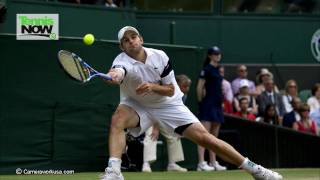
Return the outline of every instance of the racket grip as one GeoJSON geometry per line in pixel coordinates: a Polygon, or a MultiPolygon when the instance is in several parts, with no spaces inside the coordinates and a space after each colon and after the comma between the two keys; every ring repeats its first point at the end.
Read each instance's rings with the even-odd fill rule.
{"type": "Polygon", "coordinates": [[[113,79],[111,77],[107,75],[102,73],[98,73],[97,75],[102,78],[106,80],[107,80],[111,81],[113,79]]]}

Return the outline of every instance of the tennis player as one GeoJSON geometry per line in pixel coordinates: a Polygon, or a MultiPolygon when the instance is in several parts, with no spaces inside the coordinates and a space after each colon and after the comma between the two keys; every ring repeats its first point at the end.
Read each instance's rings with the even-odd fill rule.
{"type": "Polygon", "coordinates": [[[156,121],[160,121],[172,135],[179,135],[187,138],[196,143],[213,151],[224,160],[241,168],[252,174],[254,178],[265,180],[275,180],[282,179],[281,175],[254,163],[237,152],[233,147],[209,133],[187,107],[183,104],[182,99],[183,94],[178,87],[170,61],[168,57],[163,51],[149,48],[143,47],[143,39],[136,28],[129,26],[124,26],[118,33],[118,39],[120,43],[120,48],[123,52],[116,57],[108,74],[113,79],[108,83],[119,84],[122,98],[119,105],[113,115],[110,129],[109,140],[109,157],[108,165],[102,178],[104,180],[124,180],[121,171],[121,156],[125,146],[125,130],[127,129],[130,134],[136,136],[143,133],[147,129],[156,121]]]}

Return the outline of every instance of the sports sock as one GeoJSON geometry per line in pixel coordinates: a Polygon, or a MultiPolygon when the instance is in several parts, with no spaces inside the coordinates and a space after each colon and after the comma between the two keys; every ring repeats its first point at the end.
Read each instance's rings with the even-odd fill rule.
{"type": "Polygon", "coordinates": [[[251,161],[247,158],[245,158],[245,159],[241,165],[238,167],[245,170],[250,173],[256,172],[258,167],[258,165],[251,161]]]}
{"type": "Polygon", "coordinates": [[[110,157],[108,163],[108,167],[111,167],[115,170],[119,172],[120,172],[121,164],[121,159],[113,157],[110,157]]]}

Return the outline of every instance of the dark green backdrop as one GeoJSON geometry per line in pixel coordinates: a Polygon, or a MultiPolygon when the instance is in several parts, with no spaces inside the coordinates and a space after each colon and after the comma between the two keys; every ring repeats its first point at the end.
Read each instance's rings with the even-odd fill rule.
{"type": "MultiPolygon", "coordinates": [[[[107,140],[110,118],[119,98],[118,88],[105,85],[101,80],[97,79],[85,85],[74,82],[67,77],[57,64],[56,54],[61,48],[73,51],[91,64],[99,71],[106,72],[110,66],[114,57],[120,52],[117,43],[109,40],[115,40],[118,29],[124,25],[137,25],[144,36],[146,42],[186,44],[192,46],[175,46],[155,44],[146,44],[148,46],[165,50],[172,60],[176,74],[183,73],[189,75],[193,82],[187,103],[191,110],[196,113],[195,89],[196,81],[204,56],[207,47],[217,43],[223,50],[223,62],[232,68],[238,63],[250,63],[255,68],[268,65],[277,76],[276,81],[282,78],[284,81],[291,77],[300,78],[299,82],[304,83],[302,87],[310,87],[314,82],[318,82],[320,77],[319,64],[311,57],[310,46],[311,36],[319,28],[320,20],[319,16],[302,17],[294,16],[290,17],[276,16],[267,17],[261,16],[210,16],[166,14],[152,14],[138,13],[125,9],[109,9],[102,7],[81,5],[61,4],[54,2],[42,2],[17,0],[7,1],[8,11],[4,23],[0,23],[0,33],[8,33],[12,35],[0,35],[0,94],[1,100],[0,107],[0,173],[15,173],[15,168],[62,168],[66,167],[77,170],[97,170],[102,171],[107,162],[107,140]],[[16,41],[15,34],[16,13],[60,13],[60,36],[67,36],[80,37],[87,33],[93,33],[98,39],[93,46],[85,46],[80,38],[62,38],[58,41],[16,41]],[[291,64],[298,64],[293,71],[291,64]]],[[[189,168],[194,168],[196,161],[196,148],[188,141],[184,141],[185,151],[188,157],[184,165],[189,168]]],[[[166,159],[166,155],[161,147],[159,153],[159,159],[166,159]]],[[[159,161],[160,165],[165,166],[165,161],[159,161]]],[[[254,76],[252,70],[250,79],[254,76]]]]}

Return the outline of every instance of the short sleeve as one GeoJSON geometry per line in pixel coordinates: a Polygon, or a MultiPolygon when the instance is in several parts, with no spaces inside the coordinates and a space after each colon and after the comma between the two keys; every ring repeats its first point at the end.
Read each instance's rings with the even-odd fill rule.
{"type": "Polygon", "coordinates": [[[175,76],[173,71],[171,71],[168,75],[162,78],[161,79],[161,83],[165,85],[172,84],[173,84],[173,83],[175,80],[175,76]]]}
{"type": "Polygon", "coordinates": [[[165,52],[161,51],[159,51],[159,55],[160,54],[163,61],[163,63],[162,61],[164,68],[163,66],[163,70],[161,74],[160,75],[162,84],[172,84],[175,79],[174,73],[173,70],[172,63],[168,56],[167,56],[165,52]]]}
{"type": "Polygon", "coordinates": [[[122,54],[121,54],[117,56],[113,62],[111,68],[119,69],[123,70],[124,74],[126,75],[130,67],[129,63],[123,60],[124,58],[123,59],[122,54]]]}
{"type": "Polygon", "coordinates": [[[204,69],[202,69],[200,73],[199,78],[204,79],[205,79],[206,73],[204,69]]]}
{"type": "Polygon", "coordinates": [[[165,66],[163,71],[160,76],[162,77],[160,78],[163,78],[167,76],[172,70],[172,64],[170,60],[168,60],[167,63],[167,65],[165,66]]]}

